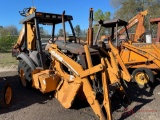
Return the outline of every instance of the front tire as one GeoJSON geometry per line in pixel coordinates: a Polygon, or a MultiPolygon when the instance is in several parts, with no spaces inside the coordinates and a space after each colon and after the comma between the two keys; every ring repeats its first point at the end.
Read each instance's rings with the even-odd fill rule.
{"type": "Polygon", "coordinates": [[[135,82],[138,84],[143,86],[147,84],[153,84],[155,81],[154,75],[152,71],[150,69],[146,68],[139,68],[135,69],[132,73],[134,83],[135,82]]]}
{"type": "Polygon", "coordinates": [[[26,88],[31,88],[32,84],[31,72],[32,72],[31,68],[30,67],[24,60],[20,60],[18,66],[18,72],[20,80],[20,81],[23,87],[24,86],[26,88]]]}
{"type": "Polygon", "coordinates": [[[8,84],[5,80],[1,80],[3,81],[0,81],[0,107],[5,108],[10,106],[12,99],[12,89],[9,83],[8,84]]]}

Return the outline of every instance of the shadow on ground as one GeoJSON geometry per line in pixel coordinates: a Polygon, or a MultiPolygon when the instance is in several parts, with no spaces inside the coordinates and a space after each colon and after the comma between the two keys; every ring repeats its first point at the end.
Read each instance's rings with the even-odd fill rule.
{"type": "MultiPolygon", "coordinates": [[[[52,100],[53,98],[53,93],[45,94],[43,95],[40,91],[33,89],[29,89],[29,90],[25,88],[21,85],[18,77],[15,73],[6,77],[3,77],[3,76],[8,73],[0,73],[0,77],[1,79],[4,78],[10,81],[11,85],[13,89],[13,99],[12,104],[9,108],[1,109],[0,110],[0,114],[1,114],[18,110],[29,106],[36,103],[43,104],[45,104],[47,100],[52,100]]],[[[154,99],[149,99],[147,98],[153,95],[153,92],[156,87],[156,86],[160,84],[160,82],[158,79],[155,84],[152,88],[145,88],[147,87],[141,88],[136,85],[137,84],[132,83],[128,83],[128,88],[126,88],[126,91],[131,101],[135,103],[136,104],[132,107],[127,107],[120,110],[119,110],[121,107],[123,105],[121,100],[115,95],[111,100],[112,105],[112,109],[113,113],[115,111],[121,114],[120,116],[121,117],[116,119],[121,120],[123,120],[130,117],[145,105],[148,103],[149,103],[154,99]],[[137,104],[138,103],[140,104],[137,104]],[[118,110],[120,111],[117,111],[118,110]]],[[[84,109],[89,107],[88,103],[83,101],[77,101],[77,99],[76,99],[71,109],[76,109],[76,110],[85,108],[84,109]]],[[[92,111],[90,107],[89,110],[90,111],[92,111]]],[[[85,112],[87,114],[88,111],[85,112]]],[[[93,115],[94,117],[94,112],[93,115]]]]}
{"type": "Polygon", "coordinates": [[[128,88],[126,88],[126,91],[132,103],[132,104],[125,108],[121,109],[120,110],[121,105],[120,102],[118,105],[117,101],[113,100],[114,101],[113,105],[114,103],[113,111],[119,109],[117,112],[120,112],[121,114],[120,118],[117,119],[119,120],[123,120],[127,118],[128,118],[133,115],[137,112],[145,105],[149,103],[155,99],[153,98],[148,98],[153,96],[153,93],[155,89],[159,84],[160,86],[160,80],[156,80],[154,85],[151,86],[153,87],[139,87],[137,84],[133,83],[128,83],[128,88]]]}
{"type": "MultiPolygon", "coordinates": [[[[44,104],[45,104],[46,101],[52,99],[53,95],[53,93],[44,94],[44,96],[40,91],[33,89],[27,89],[22,86],[18,77],[18,75],[13,75],[15,76],[9,76],[5,77],[0,76],[0,81],[1,79],[5,79],[10,82],[12,88],[13,94],[13,98],[11,104],[8,108],[3,108],[1,109],[0,107],[0,114],[1,114],[14,111],[24,108],[31,105],[35,103],[44,104]]],[[[7,74],[6,73],[5,71],[3,74],[7,74]]],[[[1,74],[0,75],[2,75],[2,72],[1,74]]],[[[4,76],[6,75],[3,75],[4,76]]]]}

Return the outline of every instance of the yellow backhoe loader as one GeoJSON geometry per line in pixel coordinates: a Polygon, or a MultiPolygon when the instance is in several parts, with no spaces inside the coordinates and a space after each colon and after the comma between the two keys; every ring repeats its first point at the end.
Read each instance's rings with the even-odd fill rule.
{"type": "MultiPolygon", "coordinates": [[[[112,50],[115,56],[118,55],[120,56],[124,63],[132,74],[133,78],[133,81],[135,81],[139,84],[144,86],[145,85],[149,83],[154,83],[155,79],[154,75],[158,73],[160,69],[160,52],[159,54],[160,49],[159,48],[160,44],[158,43],[152,43],[151,35],[150,34],[146,34],[146,40],[144,41],[148,41],[147,43],[137,42],[136,42],[129,40],[129,37],[127,29],[127,22],[124,21],[119,19],[114,19],[116,20],[106,21],[101,21],[101,19],[97,25],[99,26],[99,30],[103,27],[108,28],[112,28],[112,33],[108,41],[109,47],[107,47],[105,46],[107,50],[110,49],[112,50]],[[127,38],[123,40],[119,40],[118,37],[118,27],[123,25],[126,31],[127,38]],[[116,30],[116,36],[113,35],[115,34],[114,30],[116,30]]],[[[97,42],[97,39],[100,31],[98,31],[96,36],[95,38],[95,42],[97,42]]]]}
{"type": "MultiPolygon", "coordinates": [[[[144,28],[144,23],[145,17],[148,13],[148,10],[147,10],[140,12],[130,20],[129,19],[127,26],[126,24],[126,29],[124,26],[119,28],[117,31],[117,33],[115,31],[114,35],[118,34],[118,38],[119,37],[125,33],[127,27],[128,30],[134,26],[136,25],[135,32],[134,34],[129,34],[130,38],[130,40],[135,41],[133,42],[137,42],[142,41],[143,42],[141,39],[141,38],[144,34],[146,31],[145,26],[144,28]]],[[[105,35],[101,36],[101,41],[105,40],[107,45],[107,42],[108,44],[107,38],[111,36],[109,35],[105,35]]]]}
{"type": "Polygon", "coordinates": [[[119,54],[116,54],[117,63],[112,62],[115,61],[114,58],[114,57],[113,53],[115,53],[116,50],[116,52],[119,50],[114,49],[114,51],[111,50],[113,49],[109,50],[106,50],[105,47],[99,46],[98,47],[97,41],[100,30],[99,28],[96,36],[94,40],[94,36],[93,38],[94,29],[92,28],[93,20],[93,8],[91,8],[89,12],[89,26],[87,34],[87,45],[91,46],[90,47],[98,50],[101,56],[107,58],[112,64],[112,66],[121,66],[119,67],[115,67],[114,70],[114,71],[118,73],[117,74],[121,75],[119,77],[124,80],[128,81],[128,83],[131,79],[131,76],[128,71],[125,65],[124,64],[124,63],[119,54]]]}
{"type": "Polygon", "coordinates": [[[123,102],[128,103],[129,101],[125,92],[120,82],[120,76],[116,69],[118,69],[115,61],[113,56],[109,60],[106,58],[101,56],[98,50],[93,48],[89,48],[88,45],[81,45],[77,43],[73,27],[71,21],[73,18],[69,15],[65,15],[65,11],[61,14],[46,13],[42,12],[37,12],[35,8],[31,7],[20,13],[25,16],[20,22],[23,26],[22,30],[16,44],[15,44],[13,48],[12,55],[16,57],[19,62],[18,67],[18,71],[21,82],[24,87],[33,87],[39,90],[44,93],[55,91],[54,95],[65,108],[70,108],[72,105],[75,97],[79,97],[77,93],[82,93],[80,97],[88,101],[89,104],[98,118],[102,120],[112,120],[111,109],[111,105],[110,96],[111,98],[116,91],[121,99],[126,100],[123,102]],[[46,49],[44,50],[42,46],[42,39],[40,33],[40,25],[52,25],[52,33],[51,38],[52,42],[48,44],[46,49]],[[55,28],[57,24],[62,24],[63,30],[64,40],[55,40],[55,28]],[[73,36],[70,36],[66,42],[66,35],[65,24],[69,23],[73,36]]]}

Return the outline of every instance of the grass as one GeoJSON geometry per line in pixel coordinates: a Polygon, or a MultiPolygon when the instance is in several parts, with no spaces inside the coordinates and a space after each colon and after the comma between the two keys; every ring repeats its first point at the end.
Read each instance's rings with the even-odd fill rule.
{"type": "Polygon", "coordinates": [[[0,53],[0,67],[9,67],[13,65],[17,65],[18,62],[15,57],[12,57],[11,53],[0,53]]]}

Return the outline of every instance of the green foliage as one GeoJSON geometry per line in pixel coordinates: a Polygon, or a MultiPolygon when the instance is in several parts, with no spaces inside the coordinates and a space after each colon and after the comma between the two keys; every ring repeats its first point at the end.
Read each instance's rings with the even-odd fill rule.
{"type": "Polygon", "coordinates": [[[102,11],[103,10],[98,9],[95,13],[94,11],[94,19],[95,21],[104,20],[105,17],[102,11]]]}
{"type": "MultiPolygon", "coordinates": [[[[103,11],[99,9],[95,12],[94,13],[94,21],[95,23],[99,21],[100,20],[110,20],[110,14],[111,16],[110,12],[103,12],[103,11]]],[[[100,32],[100,35],[98,36],[104,35],[108,33],[109,33],[108,29],[102,28],[100,32]]],[[[98,28],[95,24],[93,28],[94,28],[94,33],[97,33],[98,28]]]]}
{"type": "Polygon", "coordinates": [[[75,31],[76,36],[79,37],[80,37],[81,31],[81,29],[79,25],[76,25],[74,29],[75,31]]]}
{"type": "Polygon", "coordinates": [[[0,53],[5,52],[10,52],[14,44],[18,37],[19,36],[13,36],[7,35],[5,36],[0,36],[0,53]]]}
{"type": "Polygon", "coordinates": [[[103,13],[102,10],[98,9],[95,13],[94,11],[94,21],[96,21],[96,22],[100,20],[110,20],[110,12],[107,12],[103,13]]]}
{"type": "Polygon", "coordinates": [[[11,25],[6,27],[0,26],[0,50],[1,54],[3,52],[10,52],[13,45],[17,39],[18,37],[18,32],[17,28],[13,25],[11,25]]]}
{"type": "MultiPolygon", "coordinates": [[[[150,17],[153,18],[159,17],[160,11],[159,7],[160,5],[160,1],[158,0],[110,0],[113,7],[115,7],[116,11],[114,16],[115,18],[119,18],[123,20],[128,21],[140,12],[146,10],[146,8],[149,12],[145,18],[145,22],[144,24],[146,29],[149,28],[149,21],[150,17]]],[[[134,29],[132,32],[133,32],[136,30],[134,29]]]]}

